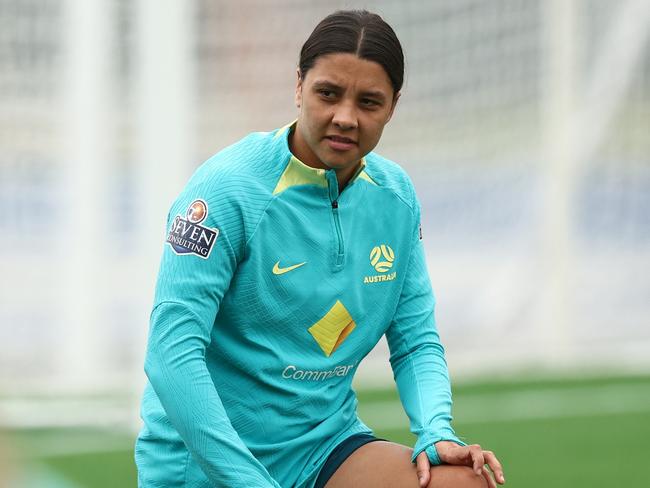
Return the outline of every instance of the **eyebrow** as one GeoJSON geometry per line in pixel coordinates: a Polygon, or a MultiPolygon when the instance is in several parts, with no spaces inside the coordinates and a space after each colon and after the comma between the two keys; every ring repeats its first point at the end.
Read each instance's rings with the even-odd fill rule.
{"type": "MultiPolygon", "coordinates": [[[[316,80],[313,85],[314,88],[319,89],[323,88],[332,89],[340,91],[344,89],[340,86],[333,82],[325,80],[316,80]]],[[[387,98],[383,91],[376,90],[369,90],[361,93],[361,97],[372,97],[380,99],[383,101],[387,98]]]]}

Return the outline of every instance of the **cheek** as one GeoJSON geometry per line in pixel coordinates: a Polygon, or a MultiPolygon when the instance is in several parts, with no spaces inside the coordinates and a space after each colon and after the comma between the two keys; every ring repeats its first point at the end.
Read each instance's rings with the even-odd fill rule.
{"type": "Polygon", "coordinates": [[[374,141],[372,142],[376,142],[380,139],[383,129],[384,125],[381,123],[373,120],[368,122],[366,125],[365,134],[366,134],[366,138],[369,142],[374,141]]]}
{"type": "Polygon", "coordinates": [[[327,113],[321,108],[317,107],[313,107],[307,111],[307,123],[310,129],[313,134],[318,133],[323,131],[323,127],[327,126],[328,120],[327,113]]]}
{"type": "Polygon", "coordinates": [[[328,105],[324,103],[315,96],[311,96],[309,97],[305,97],[302,101],[305,108],[309,113],[310,117],[315,119],[319,119],[326,118],[331,109],[328,105]]]}
{"type": "Polygon", "coordinates": [[[303,128],[303,136],[308,145],[314,150],[317,143],[319,139],[319,135],[320,131],[318,121],[313,117],[311,113],[307,112],[307,114],[303,114],[302,126],[303,128]]]}
{"type": "Polygon", "coordinates": [[[360,149],[364,152],[370,151],[374,149],[378,143],[381,137],[384,126],[383,124],[373,124],[369,123],[362,132],[362,141],[360,149]]]}

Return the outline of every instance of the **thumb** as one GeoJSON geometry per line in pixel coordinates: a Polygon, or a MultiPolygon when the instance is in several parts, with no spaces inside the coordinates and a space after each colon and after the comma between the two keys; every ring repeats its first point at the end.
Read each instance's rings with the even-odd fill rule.
{"type": "Polygon", "coordinates": [[[416,467],[419,484],[420,488],[425,488],[428,484],[430,480],[430,463],[427,454],[423,450],[416,458],[416,467]]]}

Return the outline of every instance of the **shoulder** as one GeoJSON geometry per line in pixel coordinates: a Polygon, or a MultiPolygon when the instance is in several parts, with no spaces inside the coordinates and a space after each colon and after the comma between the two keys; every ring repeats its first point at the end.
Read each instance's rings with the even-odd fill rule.
{"type": "Polygon", "coordinates": [[[283,170],[286,162],[282,161],[281,146],[277,143],[273,132],[256,132],[248,135],[237,142],[221,150],[199,166],[188,182],[187,188],[200,186],[207,191],[223,194],[233,193],[241,196],[251,192],[265,193],[265,190],[272,192],[275,182],[283,170]]]}
{"type": "Polygon", "coordinates": [[[251,233],[273,197],[273,190],[288,161],[278,137],[274,137],[277,132],[253,133],[220,151],[199,166],[173,204],[168,215],[168,227],[176,215],[185,215],[198,202],[198,206],[205,209],[205,226],[219,228],[221,233],[226,235],[232,246],[238,251],[251,233]]]}
{"type": "Polygon", "coordinates": [[[276,137],[277,131],[252,133],[215,154],[198,167],[187,183],[181,195],[180,201],[185,203],[199,197],[213,206],[238,206],[242,204],[247,213],[254,213],[265,206],[266,202],[272,198],[275,186],[288,162],[288,158],[280,137],[276,137]]]}
{"type": "Polygon", "coordinates": [[[415,212],[417,205],[417,199],[412,181],[408,174],[399,164],[376,153],[372,152],[365,157],[366,163],[365,171],[368,175],[376,184],[379,188],[392,193],[415,212]]]}

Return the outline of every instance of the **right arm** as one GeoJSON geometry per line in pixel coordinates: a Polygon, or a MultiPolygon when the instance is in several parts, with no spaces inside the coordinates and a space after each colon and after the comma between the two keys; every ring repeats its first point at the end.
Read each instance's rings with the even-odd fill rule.
{"type": "MultiPolygon", "coordinates": [[[[205,355],[213,325],[219,306],[237,266],[239,242],[243,240],[242,226],[232,222],[242,221],[237,209],[228,205],[218,196],[209,199],[206,190],[190,185],[174,204],[168,219],[168,236],[174,225],[176,216],[186,219],[187,208],[194,201],[200,198],[206,201],[208,208],[207,218],[199,224],[205,228],[219,228],[206,259],[180,247],[181,254],[177,254],[169,243],[165,243],[156,290],[156,298],[150,321],[150,331],[144,370],[173,427],[177,430],[191,454],[214,486],[223,487],[241,486],[266,488],[279,487],[262,464],[254,457],[232,426],[207,368],[205,355]]],[[[192,228],[181,222],[176,234],[180,242],[191,247],[192,228]]],[[[209,234],[201,238],[200,229],[193,233],[205,250],[209,234]]]]}

